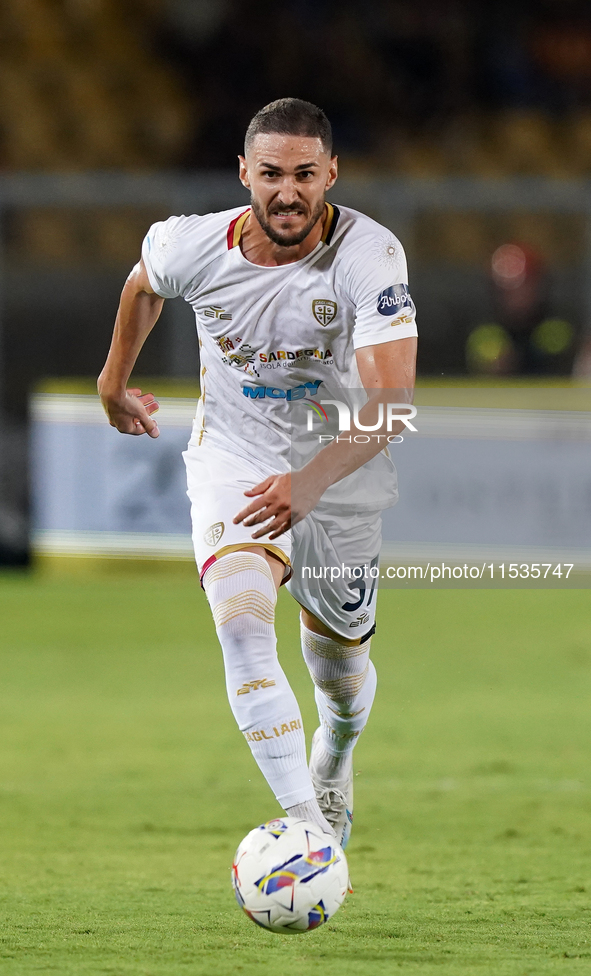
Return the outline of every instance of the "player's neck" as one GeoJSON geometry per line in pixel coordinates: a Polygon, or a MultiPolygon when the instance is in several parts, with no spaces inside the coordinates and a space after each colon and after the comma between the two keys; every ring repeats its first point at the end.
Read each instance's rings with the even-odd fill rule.
{"type": "Polygon", "coordinates": [[[258,221],[253,211],[251,211],[244,227],[240,242],[240,246],[242,253],[247,260],[256,265],[268,267],[279,266],[301,260],[313,251],[321,240],[325,213],[319,219],[305,239],[300,244],[290,247],[283,247],[270,240],[258,221]]]}

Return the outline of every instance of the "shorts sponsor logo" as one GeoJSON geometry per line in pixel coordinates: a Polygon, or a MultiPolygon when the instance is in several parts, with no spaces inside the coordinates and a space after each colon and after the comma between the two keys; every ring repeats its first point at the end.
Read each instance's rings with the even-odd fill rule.
{"type": "Polygon", "coordinates": [[[223,522],[218,522],[211,525],[204,534],[204,541],[211,546],[215,546],[220,540],[225,530],[225,526],[223,522]]]}
{"type": "Polygon", "coordinates": [[[328,326],[336,316],[338,308],[337,303],[331,300],[319,300],[317,299],[312,301],[312,311],[315,318],[321,326],[328,326]]]}
{"type": "Polygon", "coordinates": [[[385,289],[378,295],[377,302],[377,311],[381,314],[387,316],[391,316],[405,308],[414,313],[414,305],[410,296],[407,284],[401,283],[389,287],[385,289]]]}
{"type": "Polygon", "coordinates": [[[284,399],[288,401],[303,399],[308,395],[315,395],[322,381],[314,381],[305,383],[287,390],[275,387],[253,386],[244,385],[242,389],[244,396],[250,399],[284,399]]]}
{"type": "Polygon", "coordinates": [[[357,617],[357,619],[349,624],[349,628],[355,628],[368,622],[370,618],[368,613],[364,611],[357,617]]]}
{"type": "Polygon", "coordinates": [[[224,320],[232,320],[232,314],[228,312],[220,306],[210,305],[204,311],[205,316],[219,319],[224,320]]]}
{"type": "Polygon", "coordinates": [[[259,679],[248,682],[244,682],[243,686],[237,690],[237,695],[241,695],[248,694],[252,691],[256,691],[260,688],[268,688],[276,685],[276,680],[264,678],[263,679],[259,679]]]}

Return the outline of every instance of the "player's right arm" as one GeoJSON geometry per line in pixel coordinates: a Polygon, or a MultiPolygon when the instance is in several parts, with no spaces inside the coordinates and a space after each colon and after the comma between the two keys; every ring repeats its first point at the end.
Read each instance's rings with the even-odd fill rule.
{"type": "Polygon", "coordinates": [[[151,286],[143,259],[131,271],[122,291],[111,344],[105,365],[98,379],[98,391],[110,424],[123,433],[138,435],[145,432],[154,438],[160,434],[155,420],[149,415],[159,408],[152,394],[141,395],[141,390],[127,388],[128,381],[142,346],[157,321],[165,300],[157,294],[151,286]]]}

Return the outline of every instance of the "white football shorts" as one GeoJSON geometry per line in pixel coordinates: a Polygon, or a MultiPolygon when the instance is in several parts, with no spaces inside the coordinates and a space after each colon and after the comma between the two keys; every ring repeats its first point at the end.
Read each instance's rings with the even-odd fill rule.
{"type": "Polygon", "coordinates": [[[278,471],[266,467],[257,460],[247,460],[199,443],[199,429],[193,435],[183,456],[187,471],[188,495],[191,503],[192,535],[196,561],[201,579],[211,563],[226,553],[247,546],[260,545],[280,558],[285,564],[284,582],[294,598],[331,630],[348,639],[366,638],[374,629],[381,539],[381,512],[337,514],[321,504],[291,530],[272,541],[251,539],[256,527],[233,523],[234,516],[250,501],[243,492],[278,471]]]}

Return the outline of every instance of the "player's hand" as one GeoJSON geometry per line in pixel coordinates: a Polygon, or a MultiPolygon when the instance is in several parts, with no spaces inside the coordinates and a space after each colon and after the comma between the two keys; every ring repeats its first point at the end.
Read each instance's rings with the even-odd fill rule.
{"type": "Polygon", "coordinates": [[[115,427],[121,433],[136,435],[147,433],[154,438],[158,437],[160,432],[156,421],[150,417],[160,408],[152,393],[142,394],[140,389],[133,388],[127,390],[124,397],[117,399],[101,395],[101,400],[111,426],[115,427]]]}
{"type": "Polygon", "coordinates": [[[247,526],[262,525],[252,535],[253,540],[269,534],[270,541],[277,538],[306,516],[314,508],[322,492],[315,492],[306,482],[299,471],[293,474],[284,474],[271,476],[244,493],[248,497],[252,497],[253,501],[239,512],[233,520],[235,524],[242,522],[247,526]]]}

